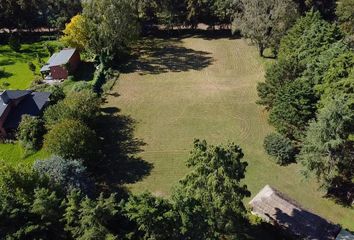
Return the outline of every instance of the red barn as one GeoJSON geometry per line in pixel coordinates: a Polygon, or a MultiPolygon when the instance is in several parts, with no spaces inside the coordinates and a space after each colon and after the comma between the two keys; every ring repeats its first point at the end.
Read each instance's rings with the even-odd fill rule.
{"type": "Polygon", "coordinates": [[[53,54],[45,65],[40,70],[43,75],[46,75],[46,79],[48,80],[55,79],[67,79],[67,77],[75,72],[81,61],[79,52],[74,48],[66,48],[57,53],[53,54]]]}

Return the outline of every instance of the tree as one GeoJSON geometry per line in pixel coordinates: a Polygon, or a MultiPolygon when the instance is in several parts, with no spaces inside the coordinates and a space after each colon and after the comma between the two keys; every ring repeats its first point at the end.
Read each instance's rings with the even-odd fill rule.
{"type": "Polygon", "coordinates": [[[306,66],[324,51],[330,48],[335,43],[341,40],[343,36],[339,28],[335,25],[327,22],[323,20],[319,12],[310,11],[305,16],[300,18],[281,40],[279,51],[279,59],[293,59],[293,61],[297,61],[304,71],[306,66]]]}
{"type": "Polygon", "coordinates": [[[137,18],[138,20],[136,5],[134,1],[126,0],[95,0],[88,2],[84,5],[83,14],[86,31],[90,33],[87,45],[90,51],[100,57],[101,62],[108,63],[114,57],[118,58],[124,55],[132,41],[137,37],[139,29],[137,18]]]}
{"type": "Polygon", "coordinates": [[[52,186],[47,180],[32,172],[30,168],[16,167],[12,167],[2,164],[0,167],[0,217],[0,239],[65,239],[68,237],[63,230],[63,225],[61,221],[61,216],[64,210],[60,204],[63,199],[63,194],[56,186],[52,186]]]}
{"type": "Polygon", "coordinates": [[[17,132],[17,137],[21,145],[27,150],[37,150],[41,148],[44,133],[45,133],[44,125],[43,121],[39,118],[28,115],[23,115],[17,132]]]}
{"type": "Polygon", "coordinates": [[[174,210],[172,205],[168,200],[157,197],[155,197],[148,193],[146,193],[139,195],[135,196],[133,195],[129,197],[123,208],[124,210],[124,214],[132,221],[136,222],[138,226],[138,230],[143,233],[141,239],[180,239],[178,226],[179,226],[178,220],[178,216],[174,210]]]}
{"type": "Polygon", "coordinates": [[[303,11],[303,12],[308,11],[312,9],[320,12],[322,17],[327,20],[333,20],[333,19],[335,16],[336,0],[296,0],[300,5],[303,11]]]}
{"type": "Polygon", "coordinates": [[[332,99],[324,108],[319,110],[316,121],[311,121],[307,130],[299,156],[299,158],[304,167],[304,172],[305,176],[309,176],[310,174],[314,174],[322,185],[327,189],[332,186],[337,178],[351,182],[354,177],[354,147],[353,140],[351,137],[354,131],[353,99],[337,96],[336,99],[332,99]]]}
{"type": "Polygon", "coordinates": [[[52,156],[51,158],[43,160],[36,160],[33,166],[34,171],[38,172],[41,176],[46,176],[52,181],[56,184],[62,186],[65,191],[69,192],[74,189],[79,189],[82,193],[87,194],[92,194],[94,191],[94,186],[93,182],[89,179],[88,174],[86,171],[86,168],[80,160],[67,160],[61,157],[56,156],[52,156]]]}
{"type": "Polygon", "coordinates": [[[21,45],[20,36],[19,38],[18,34],[12,34],[9,39],[8,44],[13,51],[18,52],[21,50],[21,45]]]}
{"type": "Polygon", "coordinates": [[[286,165],[294,161],[295,159],[295,155],[296,153],[295,148],[292,143],[289,139],[281,135],[276,133],[272,133],[272,134],[267,135],[264,140],[264,148],[269,155],[273,157],[276,161],[277,164],[282,165],[286,165]]]}
{"type": "MultiPolygon", "coordinates": [[[[100,110],[100,99],[93,92],[89,90],[77,92],[70,92],[64,100],[60,101],[56,104],[51,106],[45,111],[44,116],[45,121],[47,129],[51,129],[53,125],[65,119],[69,119],[78,120],[89,125],[93,125],[95,120],[99,116],[100,110]]],[[[58,94],[61,99],[62,95],[58,94]]],[[[60,89],[57,90],[60,91],[60,89]]]]}
{"type": "Polygon", "coordinates": [[[49,88],[50,94],[51,92],[50,98],[51,104],[55,104],[64,99],[66,95],[65,96],[64,90],[62,86],[63,85],[53,85],[49,88]]]}
{"type": "Polygon", "coordinates": [[[259,82],[257,85],[257,90],[259,98],[260,98],[257,103],[264,106],[268,110],[272,109],[275,103],[276,98],[278,91],[288,84],[292,82],[297,78],[300,77],[301,72],[303,71],[296,61],[292,59],[287,60],[283,59],[279,59],[278,61],[274,63],[267,67],[265,75],[265,82],[259,82]]]}
{"type": "Polygon", "coordinates": [[[316,106],[318,100],[311,84],[300,79],[288,84],[284,87],[280,89],[275,98],[274,105],[270,112],[269,118],[269,122],[275,127],[278,132],[284,135],[292,140],[300,141],[303,135],[309,120],[313,119],[315,117],[315,113],[317,109],[316,106]]]}
{"type": "Polygon", "coordinates": [[[213,8],[214,14],[218,17],[220,22],[228,24],[232,23],[233,20],[236,14],[237,14],[241,11],[242,5],[240,0],[214,0],[213,8]]]}
{"type": "Polygon", "coordinates": [[[317,103],[320,98],[320,94],[315,88],[324,81],[326,73],[331,61],[341,53],[346,52],[348,48],[341,42],[342,36],[339,30],[336,26],[330,24],[323,20],[318,12],[311,11],[297,21],[294,25],[282,39],[279,50],[278,61],[266,70],[266,81],[259,84],[257,89],[260,99],[258,103],[264,105],[270,111],[269,120],[276,128],[278,132],[295,141],[300,142],[306,128],[308,121],[314,117],[317,110],[317,103]]]}
{"type": "Polygon", "coordinates": [[[109,198],[104,198],[102,193],[95,201],[87,197],[82,197],[80,193],[76,191],[72,191],[68,196],[64,218],[65,226],[66,230],[70,232],[74,239],[83,240],[113,240],[118,238],[116,233],[118,229],[114,223],[119,212],[118,204],[115,199],[115,195],[111,194],[109,198]]]}
{"type": "Polygon", "coordinates": [[[63,42],[67,45],[74,47],[81,51],[85,50],[87,48],[88,44],[88,39],[90,35],[90,34],[85,27],[85,18],[81,15],[76,15],[71,19],[70,23],[66,24],[65,28],[63,31],[64,36],[60,39],[63,42]]]}
{"type": "Polygon", "coordinates": [[[60,122],[53,125],[51,129],[44,137],[44,147],[48,152],[62,157],[68,159],[82,159],[86,161],[93,159],[96,152],[97,147],[96,142],[97,142],[95,133],[84,124],[77,120],[65,119],[60,122]]]}
{"type": "Polygon", "coordinates": [[[236,237],[240,232],[245,221],[244,216],[246,210],[243,204],[243,198],[251,195],[246,185],[240,184],[245,175],[247,163],[242,161],[243,153],[240,147],[232,143],[225,146],[209,146],[205,141],[195,140],[194,147],[188,160],[186,165],[193,169],[186,177],[182,179],[177,187],[178,196],[183,196],[187,199],[195,199],[202,206],[206,213],[207,219],[203,219],[209,224],[208,229],[209,239],[217,239],[224,237],[236,237]]]}
{"type": "Polygon", "coordinates": [[[353,33],[354,35],[354,1],[352,0],[342,0],[338,2],[336,10],[336,14],[338,18],[338,20],[342,30],[348,34],[352,35],[353,33]]]}
{"type": "Polygon", "coordinates": [[[243,7],[242,8],[241,14],[238,14],[233,23],[236,27],[240,29],[242,34],[246,37],[251,39],[258,47],[260,56],[263,56],[264,49],[272,47],[275,53],[277,52],[280,40],[286,31],[290,28],[297,17],[297,7],[292,0],[287,0],[283,1],[277,0],[242,0],[243,7]]]}

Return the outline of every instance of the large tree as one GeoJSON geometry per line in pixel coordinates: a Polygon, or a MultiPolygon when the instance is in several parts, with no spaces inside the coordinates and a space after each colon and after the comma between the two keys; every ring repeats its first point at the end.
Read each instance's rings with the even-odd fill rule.
{"type": "Polygon", "coordinates": [[[135,1],[127,0],[93,0],[85,3],[83,11],[83,16],[85,19],[86,32],[90,33],[89,36],[87,45],[89,50],[100,57],[101,62],[109,62],[114,57],[121,57],[127,50],[132,41],[137,37],[139,31],[137,11],[135,1]]]}
{"type": "MultiPolygon", "coordinates": [[[[208,232],[204,233],[210,239],[216,239],[230,237],[235,237],[242,231],[242,227],[245,220],[244,218],[246,211],[243,201],[244,197],[249,197],[251,193],[247,190],[247,186],[241,183],[245,176],[247,162],[242,161],[243,153],[240,147],[234,144],[216,146],[208,145],[205,141],[195,140],[194,147],[186,165],[192,169],[186,177],[182,179],[177,187],[174,197],[176,202],[184,201],[181,199],[195,199],[205,212],[207,219],[203,220],[208,223],[208,232]]],[[[204,229],[197,224],[205,224],[201,222],[199,223],[188,223],[197,225],[196,229],[204,229]]]]}
{"type": "Polygon", "coordinates": [[[0,169],[0,239],[64,239],[68,237],[64,231],[64,227],[61,218],[64,208],[60,204],[63,199],[63,195],[59,188],[51,185],[48,180],[32,172],[30,168],[12,167],[1,164],[0,169]]]}
{"type": "Polygon", "coordinates": [[[47,129],[51,129],[53,125],[65,119],[72,119],[81,121],[89,125],[93,125],[95,120],[100,112],[100,99],[92,91],[88,90],[77,92],[71,92],[64,100],[60,101],[56,104],[51,106],[46,110],[44,114],[45,124],[47,129]]]}
{"type": "Polygon", "coordinates": [[[276,53],[281,38],[292,25],[297,17],[297,5],[291,0],[242,0],[242,10],[240,14],[238,14],[233,23],[237,29],[240,29],[242,34],[246,37],[251,39],[258,47],[260,56],[263,56],[264,49],[271,47],[276,53]]]}
{"type": "Polygon", "coordinates": [[[337,5],[336,14],[338,18],[339,23],[343,31],[344,31],[349,34],[354,34],[354,0],[340,0],[337,5]]]}
{"type": "Polygon", "coordinates": [[[354,119],[353,98],[336,96],[336,98],[329,101],[325,107],[319,111],[316,121],[311,122],[307,130],[299,157],[305,168],[305,175],[314,174],[324,187],[328,188],[332,186],[337,178],[350,182],[354,179],[354,143],[352,138],[354,131],[354,119]]]}
{"type": "Polygon", "coordinates": [[[341,41],[342,35],[337,27],[323,20],[318,12],[311,12],[299,19],[293,27],[288,31],[287,35],[282,38],[279,51],[278,60],[266,70],[266,79],[264,83],[259,83],[258,88],[258,94],[260,98],[258,103],[264,105],[270,112],[270,121],[276,128],[279,132],[296,141],[300,141],[303,135],[308,121],[314,117],[317,110],[317,103],[320,98],[317,85],[321,84],[324,80],[332,60],[342,53],[346,52],[348,48],[341,41]]]}
{"type": "Polygon", "coordinates": [[[87,167],[88,161],[93,159],[96,153],[97,149],[97,141],[95,133],[84,124],[77,120],[65,119],[60,122],[56,124],[54,124],[50,131],[44,136],[44,148],[49,152],[56,155],[69,159],[84,159],[87,167]]]}

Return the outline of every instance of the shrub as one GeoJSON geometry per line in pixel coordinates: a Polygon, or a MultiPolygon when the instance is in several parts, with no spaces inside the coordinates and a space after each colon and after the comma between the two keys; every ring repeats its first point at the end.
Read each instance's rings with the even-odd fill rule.
{"type": "Polygon", "coordinates": [[[44,128],[43,121],[37,117],[33,117],[28,115],[23,115],[22,118],[21,122],[18,129],[17,136],[18,139],[21,145],[27,150],[37,150],[41,147],[43,135],[45,131],[44,128]]]}
{"type": "Polygon", "coordinates": [[[32,62],[28,62],[28,67],[31,72],[35,73],[36,69],[36,67],[34,63],[32,62]]]}
{"type": "Polygon", "coordinates": [[[75,81],[75,77],[73,75],[69,75],[67,79],[67,80],[71,81],[75,81]]]}
{"type": "Polygon", "coordinates": [[[281,135],[277,133],[272,133],[265,137],[264,142],[264,147],[266,152],[275,159],[277,164],[282,165],[286,165],[294,161],[296,152],[295,148],[290,140],[282,135],[281,135]]]}
{"type": "Polygon", "coordinates": [[[5,89],[6,87],[10,86],[10,83],[6,82],[3,82],[2,85],[5,89]]]}
{"type": "Polygon", "coordinates": [[[76,188],[82,190],[80,191],[86,194],[92,192],[93,186],[92,181],[88,178],[85,167],[80,160],[68,160],[58,156],[53,156],[45,160],[36,160],[32,168],[41,175],[47,176],[50,180],[64,188],[66,192],[70,192],[72,190],[76,188]]]}
{"type": "Polygon", "coordinates": [[[83,81],[82,81],[75,83],[72,88],[71,91],[74,92],[80,92],[84,90],[90,90],[92,89],[92,85],[87,82],[83,81]]]}
{"type": "Polygon", "coordinates": [[[20,38],[16,35],[11,35],[9,39],[8,44],[13,51],[18,52],[20,51],[21,47],[20,38]]]}
{"type": "Polygon", "coordinates": [[[5,68],[0,68],[0,78],[7,76],[6,75],[6,73],[5,68]]]}
{"type": "Polygon", "coordinates": [[[95,152],[96,144],[96,137],[94,132],[90,129],[83,123],[77,120],[65,119],[60,122],[52,126],[52,129],[44,137],[44,148],[50,153],[69,159],[82,159],[86,160],[92,158],[95,152]]]}
{"type": "Polygon", "coordinates": [[[44,45],[44,49],[47,51],[50,56],[54,54],[55,50],[56,50],[54,46],[48,43],[45,43],[44,45]]]}
{"type": "Polygon", "coordinates": [[[80,92],[71,92],[63,101],[59,101],[56,105],[50,106],[46,111],[44,115],[45,120],[47,128],[51,128],[52,125],[57,123],[64,119],[73,119],[81,121],[87,124],[92,124],[96,118],[99,114],[100,110],[100,101],[95,94],[90,91],[85,90],[80,92]]]}
{"type": "Polygon", "coordinates": [[[55,104],[60,101],[64,99],[65,98],[65,94],[62,86],[60,85],[52,85],[49,89],[49,90],[51,93],[50,99],[52,104],[55,104]]]}
{"type": "Polygon", "coordinates": [[[31,88],[34,88],[41,84],[43,80],[41,76],[35,76],[31,83],[31,88]]]}

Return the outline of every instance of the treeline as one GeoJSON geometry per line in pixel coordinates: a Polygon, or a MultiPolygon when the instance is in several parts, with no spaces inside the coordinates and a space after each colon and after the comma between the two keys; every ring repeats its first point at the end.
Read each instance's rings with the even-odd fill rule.
{"type": "Polygon", "coordinates": [[[265,77],[266,81],[258,85],[259,103],[269,109],[269,122],[274,126],[278,133],[272,134],[265,139],[265,147],[268,153],[273,156],[279,164],[285,165],[297,160],[304,166],[304,176],[314,175],[330,195],[336,195],[342,201],[348,204],[352,204],[354,199],[354,190],[353,186],[354,174],[354,137],[354,100],[354,77],[353,73],[354,61],[354,55],[347,37],[337,24],[330,23],[324,20],[319,12],[310,11],[306,15],[297,20],[295,24],[280,41],[279,53],[276,62],[267,68],[265,77]]]}
{"type": "Polygon", "coordinates": [[[39,28],[46,28],[59,29],[63,28],[70,18],[82,10],[81,1],[79,0],[32,0],[28,1],[8,0],[2,0],[0,3],[0,29],[6,29],[11,32],[15,30],[19,31],[28,30],[33,30],[39,28]]]}

